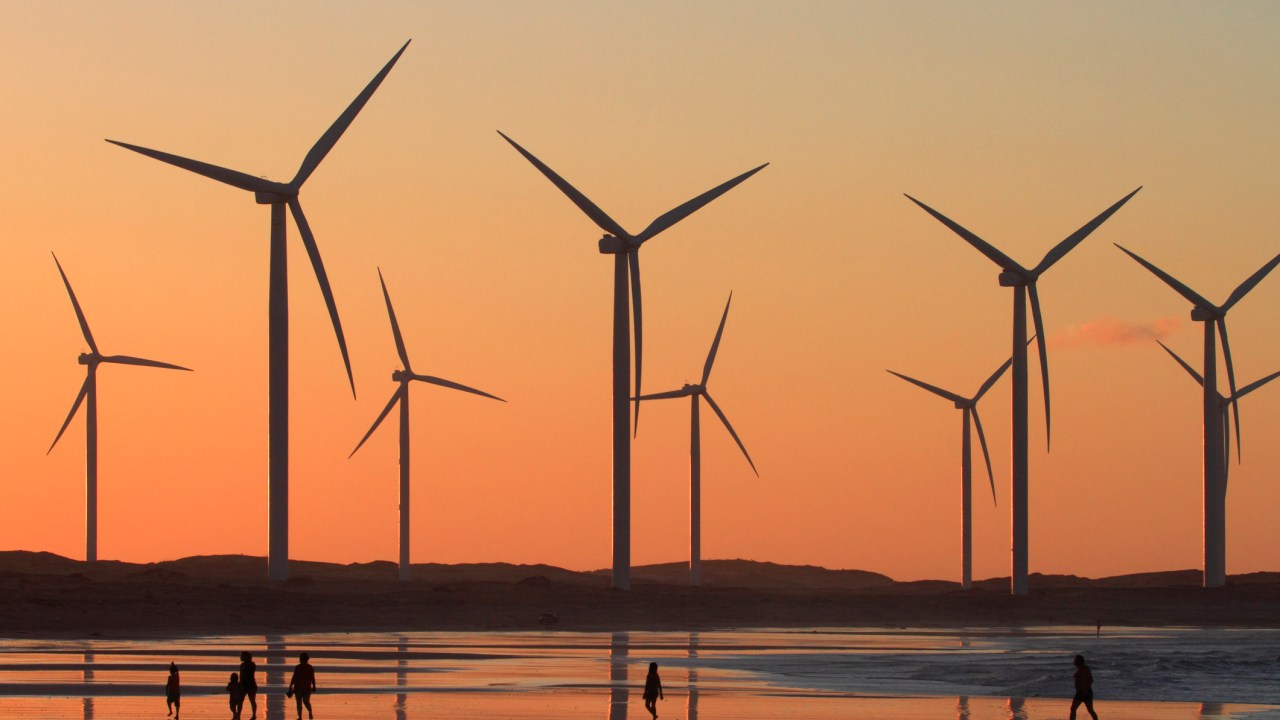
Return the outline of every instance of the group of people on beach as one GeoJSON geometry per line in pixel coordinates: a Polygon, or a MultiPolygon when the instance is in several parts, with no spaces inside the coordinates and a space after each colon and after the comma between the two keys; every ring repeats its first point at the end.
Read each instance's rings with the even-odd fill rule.
{"type": "MultiPolygon", "coordinates": [[[[244,702],[248,700],[251,712],[249,720],[257,717],[257,700],[256,665],[249,651],[241,652],[239,671],[230,673],[230,679],[225,689],[228,694],[232,720],[240,720],[244,702]]],[[[313,717],[310,697],[316,688],[314,667],[309,664],[309,656],[306,652],[299,654],[299,662],[295,667],[285,695],[296,700],[298,720],[301,720],[303,707],[307,709],[308,719],[313,717]]],[[[171,662],[165,692],[169,716],[179,720],[181,700],[180,671],[176,664],[171,662]]]]}

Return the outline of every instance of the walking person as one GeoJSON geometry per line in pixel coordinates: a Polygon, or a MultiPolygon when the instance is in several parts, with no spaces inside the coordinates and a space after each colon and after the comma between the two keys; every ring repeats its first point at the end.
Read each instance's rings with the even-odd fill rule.
{"type": "Polygon", "coordinates": [[[295,699],[297,710],[297,719],[301,720],[304,704],[308,713],[308,718],[313,718],[310,696],[315,691],[316,687],[314,668],[309,664],[309,656],[306,652],[299,654],[299,662],[295,667],[286,695],[295,699]]]}
{"type": "Polygon", "coordinates": [[[256,664],[252,659],[252,655],[247,651],[243,651],[240,657],[241,661],[240,665],[239,676],[245,699],[249,701],[251,708],[251,720],[256,719],[256,700],[257,688],[255,675],[256,669],[256,664]]]}
{"type": "Polygon", "coordinates": [[[660,699],[664,699],[661,681],[658,672],[658,664],[651,661],[645,683],[645,687],[643,693],[643,697],[645,709],[649,711],[655,720],[658,716],[656,710],[656,702],[660,699]]]}
{"type": "Polygon", "coordinates": [[[1082,655],[1075,655],[1074,662],[1076,669],[1074,676],[1075,694],[1072,701],[1070,712],[1070,720],[1075,720],[1078,707],[1083,703],[1093,720],[1098,720],[1098,716],[1093,707],[1093,676],[1082,655]]]}
{"type": "Polygon", "coordinates": [[[229,697],[229,704],[231,712],[231,720],[239,720],[244,698],[243,687],[241,684],[237,673],[231,673],[229,682],[225,689],[228,693],[229,697]]]}
{"type": "Polygon", "coordinates": [[[180,712],[180,683],[179,670],[175,663],[170,663],[169,670],[169,675],[166,683],[165,692],[168,709],[167,715],[173,716],[175,720],[178,720],[180,712]]]}

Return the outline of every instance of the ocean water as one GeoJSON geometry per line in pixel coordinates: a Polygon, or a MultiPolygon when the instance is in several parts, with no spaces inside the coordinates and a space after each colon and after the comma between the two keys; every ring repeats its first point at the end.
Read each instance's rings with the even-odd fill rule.
{"type": "Polygon", "coordinates": [[[258,717],[275,720],[297,717],[294,702],[283,697],[298,652],[309,652],[318,677],[312,706],[321,719],[530,718],[649,718],[640,698],[649,662],[658,662],[667,698],[658,704],[659,717],[678,720],[781,718],[930,718],[1036,720],[1066,717],[1072,688],[1072,656],[1083,653],[1094,671],[1098,713],[1108,720],[1198,718],[1280,720],[1280,630],[1196,628],[1111,629],[1061,627],[1025,629],[807,629],[694,632],[472,632],[303,634],[132,640],[0,639],[0,718],[97,719],[164,717],[164,685],[171,660],[181,668],[184,718],[230,718],[224,688],[242,650],[251,651],[258,665],[258,717]]]}

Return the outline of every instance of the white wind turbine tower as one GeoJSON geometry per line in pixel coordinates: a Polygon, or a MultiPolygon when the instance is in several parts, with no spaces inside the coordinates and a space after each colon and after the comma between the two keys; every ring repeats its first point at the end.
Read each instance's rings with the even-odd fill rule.
{"type": "Polygon", "coordinates": [[[1046,346],[1037,285],[1040,276],[1074,248],[1139,191],[1140,186],[1052,248],[1035,268],[1025,268],[973,233],[911,196],[907,197],[954,232],[1002,269],[999,280],[1001,287],[1013,287],[1012,398],[1012,459],[1011,466],[1012,543],[1011,593],[1017,595],[1028,593],[1028,490],[1029,482],[1027,341],[1026,305],[1029,296],[1038,343],[1043,389],[1047,442],[1050,430],[1050,401],[1046,346]]]}
{"type": "MultiPolygon", "coordinates": [[[[606,233],[599,241],[599,253],[614,256],[612,420],[613,424],[613,554],[612,587],[630,590],[630,444],[632,436],[628,414],[630,369],[630,311],[627,294],[629,285],[635,316],[635,397],[641,396],[642,321],[638,252],[641,245],[717,198],[766,166],[760,165],[690,200],[660,216],[639,234],[631,235],[595,204],[546,165],[506,135],[498,133],[530,162],[581,210],[606,233]]],[[[637,401],[635,418],[638,424],[639,405],[637,401]]]]}
{"type": "Polygon", "coordinates": [[[431,376],[415,374],[412,370],[403,339],[386,286],[379,268],[379,278],[398,355],[405,369],[393,371],[391,379],[400,385],[373,424],[348,457],[353,456],[368,439],[395,406],[399,403],[399,441],[400,519],[399,580],[406,581],[410,579],[410,448],[409,382],[417,381],[462,391],[505,402],[503,399],[485,392],[447,380],[431,376]]]}
{"type": "Polygon", "coordinates": [[[715,402],[706,388],[722,335],[732,297],[731,292],[704,366],[700,382],[695,385],[685,384],[682,389],[639,396],[638,401],[689,397],[691,401],[690,478],[690,583],[694,586],[701,585],[701,573],[700,492],[701,484],[699,399],[704,399],[723,424],[740,449],[758,478],[758,471],[739,437],[723,412],[715,402]]]}
{"type": "MultiPolygon", "coordinates": [[[[1203,425],[1204,544],[1204,572],[1203,583],[1205,587],[1220,587],[1225,584],[1225,494],[1218,486],[1218,480],[1224,473],[1227,459],[1224,455],[1217,386],[1217,361],[1216,338],[1220,334],[1231,394],[1236,395],[1236,386],[1225,320],[1226,313],[1261,281],[1280,261],[1279,254],[1235,289],[1222,306],[1214,305],[1182,283],[1154,265],[1123,247],[1116,246],[1192,303],[1191,319],[1204,324],[1203,425]]],[[[1232,410],[1235,417],[1238,448],[1240,431],[1238,409],[1233,403],[1232,410]]]]}
{"type": "Polygon", "coordinates": [[[118,364],[190,371],[188,368],[153,360],[121,355],[102,355],[93,337],[84,314],[66,275],[55,255],[55,263],[67,291],[84,338],[89,345],[90,351],[79,355],[78,363],[86,366],[86,378],[68,414],[46,454],[52,451],[75,416],[82,403],[86,405],[86,561],[94,563],[97,559],[97,467],[98,446],[97,423],[97,371],[100,364],[118,364]]]}
{"type": "Polygon", "coordinates": [[[996,493],[989,452],[977,407],[978,402],[1000,378],[1012,363],[1011,359],[1005,361],[996,371],[992,373],[972,397],[966,397],[891,370],[886,370],[891,374],[954,403],[955,408],[963,410],[962,419],[962,589],[972,588],[972,488],[971,425],[976,428],[989,478],[993,501],[996,502],[996,493]]]}
{"type": "MultiPolygon", "coordinates": [[[[1238,390],[1229,398],[1216,393],[1220,419],[1222,457],[1220,486],[1222,497],[1221,501],[1224,508],[1229,472],[1229,460],[1231,440],[1230,433],[1230,416],[1228,409],[1233,408],[1244,396],[1265,385],[1280,375],[1280,370],[1253,382],[1238,390]]],[[[1204,386],[1203,377],[1173,351],[1161,342],[1157,341],[1161,346],[1199,385],[1204,386]]],[[[1241,457],[1238,450],[1237,457],[1239,462],[1241,457]]]]}
{"type": "Polygon", "coordinates": [[[269,519],[268,572],[270,580],[281,581],[288,579],[289,401],[289,344],[286,227],[286,206],[293,216],[317,279],[328,310],[354,397],[355,389],[348,353],[335,302],[316,242],[299,201],[301,188],[359,113],[407,47],[407,41],[366,86],[308,152],[294,178],[286,183],[271,181],[252,175],[163,152],[112,140],[107,141],[147,156],[254,194],[256,203],[270,205],[269,356],[269,519]]]}

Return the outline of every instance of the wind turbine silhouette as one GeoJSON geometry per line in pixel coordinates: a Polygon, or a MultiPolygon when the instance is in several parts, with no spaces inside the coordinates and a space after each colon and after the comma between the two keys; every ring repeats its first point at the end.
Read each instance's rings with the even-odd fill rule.
{"type": "Polygon", "coordinates": [[[1046,440],[1050,435],[1050,400],[1047,355],[1037,284],[1039,277],[1081,242],[1139,191],[1140,186],[1052,248],[1035,268],[1025,268],[976,235],[910,195],[906,197],[937,219],[1001,268],[999,282],[1002,287],[1013,287],[1012,414],[1012,548],[1011,593],[1019,596],[1028,592],[1028,400],[1026,303],[1029,295],[1038,343],[1046,421],[1046,440]]]}
{"type": "Polygon", "coordinates": [[[690,584],[696,586],[701,584],[700,519],[700,491],[701,483],[699,398],[704,399],[719,418],[741,450],[757,477],[758,472],[745,447],[723,412],[710,395],[706,388],[722,335],[732,297],[731,292],[705,363],[700,382],[696,385],[684,384],[683,389],[638,396],[637,401],[690,397],[691,401],[690,478],[691,497],[690,514],[691,521],[690,584]]]}
{"type": "Polygon", "coordinates": [[[412,369],[388,291],[379,268],[378,273],[398,355],[405,369],[393,371],[392,380],[399,383],[399,387],[366,433],[348,457],[354,456],[396,405],[400,406],[399,458],[400,476],[400,535],[399,580],[406,581],[410,579],[410,452],[409,429],[409,382],[417,381],[462,391],[505,402],[503,399],[485,392],[447,380],[431,376],[415,374],[412,369]]]}
{"type": "MultiPolygon", "coordinates": [[[[612,395],[613,427],[613,556],[612,587],[630,590],[630,419],[628,415],[630,368],[630,308],[628,302],[628,285],[635,314],[635,397],[641,396],[642,323],[640,277],[638,251],[643,244],[720,196],[765,167],[768,163],[756,167],[680,205],[655,219],[645,230],[635,235],[629,233],[589,199],[512,139],[499,131],[500,135],[531,163],[581,210],[606,233],[599,241],[599,253],[614,256],[613,369],[612,395]]],[[[638,426],[639,405],[637,401],[635,419],[638,426]]]]}
{"type": "MultiPolygon", "coordinates": [[[[1222,449],[1224,461],[1221,466],[1221,483],[1222,503],[1225,508],[1225,497],[1229,472],[1230,428],[1230,416],[1227,411],[1229,406],[1234,408],[1240,399],[1263,386],[1280,375],[1280,370],[1256,381],[1233,393],[1231,397],[1225,397],[1216,392],[1222,438],[1222,449]]],[[[1161,346],[1185,371],[1203,387],[1204,383],[1202,376],[1177,354],[1161,342],[1157,341],[1161,346]]],[[[1239,435],[1239,427],[1237,423],[1237,439],[1239,435]]]]}
{"type": "Polygon", "coordinates": [[[977,403],[995,384],[1010,366],[1012,362],[1012,357],[991,374],[972,397],[966,397],[891,370],[887,372],[938,396],[953,402],[956,409],[963,409],[962,420],[962,589],[972,588],[972,490],[971,423],[976,428],[987,470],[994,504],[996,503],[996,493],[989,451],[977,407],[977,403]]]}
{"type": "MultiPolygon", "coordinates": [[[[1280,262],[1279,254],[1237,287],[1222,306],[1216,306],[1167,273],[1124,247],[1115,245],[1193,304],[1191,320],[1204,323],[1203,432],[1204,534],[1204,570],[1203,583],[1205,587],[1220,587],[1225,584],[1225,493],[1215,488],[1224,472],[1228,458],[1223,453],[1223,437],[1220,422],[1219,394],[1217,390],[1217,362],[1216,339],[1220,334],[1231,394],[1236,395],[1236,386],[1225,321],[1226,314],[1280,262]]],[[[1232,413],[1235,418],[1238,453],[1240,449],[1240,431],[1238,407],[1232,404],[1232,413]]]]}
{"type": "Polygon", "coordinates": [[[301,188],[359,113],[407,47],[407,41],[366,86],[308,152],[294,178],[287,183],[275,182],[241,172],[151,149],[108,139],[108,142],[234,187],[253,192],[256,203],[270,205],[269,356],[269,580],[282,581],[288,578],[288,532],[289,350],[286,227],[285,206],[293,215],[329,313],[353,395],[355,390],[348,352],[336,305],[316,242],[299,201],[301,188]]]}
{"type": "Polygon", "coordinates": [[[67,416],[50,446],[47,455],[53,450],[79,409],[82,403],[86,405],[86,561],[94,563],[97,559],[97,465],[98,447],[97,424],[97,369],[101,363],[141,366],[190,371],[189,368],[153,360],[121,355],[102,355],[93,337],[83,311],[60,263],[54,254],[55,263],[67,291],[83,335],[90,348],[89,353],[81,353],[78,358],[79,364],[86,366],[86,377],[67,416]]]}

